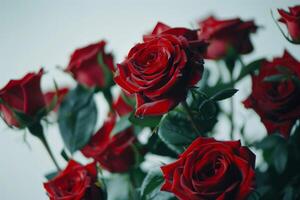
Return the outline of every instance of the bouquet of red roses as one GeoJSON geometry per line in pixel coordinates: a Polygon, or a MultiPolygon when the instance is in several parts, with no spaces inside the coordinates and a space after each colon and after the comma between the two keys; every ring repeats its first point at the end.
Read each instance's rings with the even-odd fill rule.
{"type": "MultiPolygon", "coordinates": [[[[243,62],[243,55],[251,53],[254,49],[250,37],[261,28],[252,21],[244,21],[238,18],[221,20],[211,16],[198,22],[198,28],[171,27],[160,22],[149,32],[143,36],[141,41],[129,50],[128,54],[122,62],[115,64],[113,55],[105,50],[105,40],[75,50],[64,73],[71,75],[77,82],[76,87],[60,87],[54,82],[55,90],[43,94],[40,84],[42,78],[46,75],[43,69],[36,73],[29,73],[20,79],[10,81],[0,91],[0,115],[10,128],[25,129],[42,142],[57,169],[45,176],[44,188],[50,200],[169,200],[173,199],[188,200],[274,200],[278,199],[291,200],[300,199],[300,63],[286,49],[281,56],[268,60],[263,58],[247,63],[243,62]],[[260,118],[268,133],[263,139],[257,141],[254,130],[251,138],[244,133],[247,120],[238,118],[238,108],[234,99],[241,90],[236,89],[244,79],[250,78],[252,83],[252,93],[242,102],[244,107],[255,112],[260,118]],[[66,163],[58,163],[51,150],[51,144],[48,140],[45,126],[49,126],[49,118],[54,118],[59,128],[64,147],[60,152],[66,163]],[[99,108],[108,107],[104,122],[98,126],[99,108]],[[74,156],[75,152],[85,156],[86,163],[79,162],[74,156]],[[95,97],[100,95],[107,101],[106,105],[99,104],[95,97]],[[217,71],[205,64],[218,63],[217,71]],[[224,139],[216,139],[221,131],[224,139]],[[260,162],[256,162],[256,155],[261,157],[260,162]]],[[[288,41],[296,45],[300,45],[300,6],[294,6],[289,11],[278,9],[279,19],[275,23],[288,41]],[[287,35],[284,26],[288,27],[287,35]]]]}

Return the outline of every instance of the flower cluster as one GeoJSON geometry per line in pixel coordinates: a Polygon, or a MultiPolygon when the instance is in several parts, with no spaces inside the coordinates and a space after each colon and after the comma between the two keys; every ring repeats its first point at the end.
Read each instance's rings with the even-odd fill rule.
{"type": "MultiPolygon", "coordinates": [[[[282,55],[269,60],[261,59],[245,64],[242,59],[254,49],[250,37],[259,30],[254,21],[237,18],[221,20],[211,16],[197,22],[199,28],[171,27],[159,21],[152,31],[142,37],[142,41],[132,47],[122,62],[116,64],[111,53],[105,51],[105,40],[75,50],[66,68],[63,72],[74,77],[76,86],[59,87],[54,82],[55,90],[42,92],[41,79],[46,75],[43,69],[36,73],[29,73],[20,79],[10,81],[0,91],[0,110],[1,116],[8,126],[17,129],[25,129],[41,141],[58,170],[45,177],[44,187],[50,200],[81,200],[128,199],[199,200],[300,199],[300,173],[296,166],[300,166],[300,62],[286,49],[282,55]],[[234,88],[238,82],[251,76],[252,90],[248,97],[241,103],[258,115],[266,129],[266,136],[259,142],[253,128],[245,135],[246,122],[242,122],[236,115],[233,95],[238,91],[234,88]],[[61,155],[65,160],[65,168],[61,170],[62,162],[58,163],[50,148],[44,128],[50,120],[57,122],[64,145],[61,155]],[[230,130],[221,129],[228,137],[219,140],[215,139],[220,131],[216,127],[220,115],[228,118],[230,130]],[[224,67],[217,66],[221,73],[213,75],[205,64],[206,59],[224,64],[224,67]],[[108,110],[102,123],[98,119],[98,109],[107,106],[108,110]],[[256,151],[261,150],[263,156],[260,163],[256,163],[256,151]],[[218,79],[214,84],[207,80],[210,75],[218,79]],[[163,160],[157,163],[150,159],[154,155],[163,160]],[[230,103],[230,109],[224,109],[224,99],[230,103]],[[97,102],[95,96],[102,98],[107,104],[97,102]],[[80,163],[77,158],[78,154],[86,160],[80,163]]],[[[294,6],[287,11],[278,9],[278,21],[286,24],[289,36],[283,36],[294,45],[300,44],[300,6],[294,6]]]]}

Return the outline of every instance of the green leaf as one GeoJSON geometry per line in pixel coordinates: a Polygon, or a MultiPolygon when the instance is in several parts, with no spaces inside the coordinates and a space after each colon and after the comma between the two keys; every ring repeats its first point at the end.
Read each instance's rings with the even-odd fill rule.
{"type": "Polygon", "coordinates": [[[218,92],[227,88],[231,88],[234,87],[234,83],[233,82],[225,83],[224,83],[220,81],[221,82],[219,82],[215,85],[211,87],[207,87],[202,90],[202,92],[204,92],[207,96],[211,97],[212,96],[218,92]]]}
{"type": "Polygon", "coordinates": [[[129,118],[130,114],[128,114],[126,115],[121,117],[116,123],[113,129],[111,134],[112,136],[117,134],[123,131],[128,128],[132,125],[130,121],[129,122],[129,118]]]}
{"type": "Polygon", "coordinates": [[[263,61],[264,63],[265,59],[259,59],[255,61],[254,61],[242,68],[242,69],[237,79],[237,81],[241,80],[241,79],[250,74],[259,69],[263,61]]]}
{"type": "Polygon", "coordinates": [[[169,148],[177,153],[181,153],[185,150],[183,149],[188,146],[197,136],[192,126],[191,125],[189,120],[184,113],[179,112],[175,111],[171,111],[163,118],[160,124],[160,126],[158,130],[158,134],[161,139],[169,148]]]}
{"type": "Polygon", "coordinates": [[[277,145],[273,153],[273,164],[277,172],[281,174],[285,169],[288,159],[288,154],[287,145],[285,143],[281,143],[277,145]]]}
{"type": "Polygon", "coordinates": [[[176,153],[169,148],[158,136],[158,135],[159,134],[153,133],[149,139],[146,145],[146,147],[148,150],[148,152],[159,155],[173,157],[173,158],[177,158],[178,157],[177,153],[176,153]]]}
{"type": "Polygon", "coordinates": [[[294,191],[292,187],[291,186],[287,186],[289,187],[286,187],[284,193],[283,200],[294,200],[295,199],[294,196],[294,191]]]}
{"type": "Polygon", "coordinates": [[[45,175],[45,177],[48,181],[49,180],[53,179],[58,173],[59,172],[56,171],[48,173],[45,175]]]}
{"type": "Polygon", "coordinates": [[[129,117],[129,120],[132,124],[144,127],[149,127],[153,128],[157,127],[160,122],[160,121],[162,117],[163,116],[152,116],[140,117],[136,117],[133,112],[129,117]]]}
{"type": "Polygon", "coordinates": [[[172,196],[170,193],[168,193],[160,191],[160,189],[164,181],[163,175],[159,169],[155,169],[157,170],[152,170],[148,173],[143,182],[140,190],[141,194],[141,200],[168,200],[173,197],[172,196]]]}
{"type": "Polygon", "coordinates": [[[259,200],[260,198],[260,194],[256,191],[255,191],[251,193],[247,199],[248,200],[259,200]]]}
{"type": "Polygon", "coordinates": [[[208,120],[212,119],[216,116],[217,112],[217,108],[215,102],[209,99],[204,101],[200,104],[199,108],[199,112],[200,112],[202,117],[204,120],[208,120]]]}
{"type": "Polygon", "coordinates": [[[68,155],[64,149],[61,151],[61,156],[63,157],[66,162],[68,162],[70,159],[68,155]]]}
{"type": "Polygon", "coordinates": [[[232,88],[227,88],[229,89],[225,89],[218,92],[209,99],[216,101],[220,101],[231,97],[239,90],[232,88]]]}
{"type": "Polygon", "coordinates": [[[271,135],[266,137],[261,141],[254,144],[256,148],[262,149],[264,150],[274,148],[280,143],[285,141],[285,139],[279,134],[273,134],[271,135]]]}
{"type": "Polygon", "coordinates": [[[94,91],[83,87],[83,86],[78,85],[74,90],[70,91],[64,99],[59,109],[58,116],[58,120],[60,132],[63,139],[66,147],[72,155],[75,151],[80,149],[87,144],[94,131],[97,118],[97,108],[93,98],[94,91]]]}

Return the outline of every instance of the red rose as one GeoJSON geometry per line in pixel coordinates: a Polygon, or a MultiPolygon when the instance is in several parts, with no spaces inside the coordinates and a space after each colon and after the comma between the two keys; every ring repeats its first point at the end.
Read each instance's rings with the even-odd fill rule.
{"type": "Polygon", "coordinates": [[[291,7],[289,8],[289,12],[287,12],[282,9],[278,9],[278,11],[281,16],[282,17],[278,20],[283,23],[287,26],[289,33],[293,40],[297,42],[300,41],[300,6],[294,6],[296,7],[291,7]]]}
{"type": "Polygon", "coordinates": [[[92,137],[90,141],[81,151],[86,157],[92,158],[99,162],[102,167],[107,170],[111,172],[126,172],[129,168],[135,164],[135,158],[134,151],[132,146],[136,140],[135,136],[134,136],[132,128],[129,128],[113,136],[111,134],[116,122],[116,115],[110,115],[100,130],[92,137]]]}
{"type": "Polygon", "coordinates": [[[105,45],[105,41],[100,41],[100,42],[93,44],[83,48],[78,49],[72,54],[71,59],[67,68],[66,71],[72,74],[75,79],[81,84],[91,87],[107,88],[113,83],[111,71],[114,71],[113,57],[112,54],[105,53],[104,49],[105,45]],[[99,63],[99,58],[101,60],[99,63]]]}
{"type": "Polygon", "coordinates": [[[136,94],[137,103],[136,116],[153,115],[161,115],[167,112],[174,107],[180,102],[185,100],[188,88],[196,84],[201,78],[203,67],[203,60],[199,52],[205,43],[198,41],[197,35],[197,31],[191,30],[184,28],[171,28],[161,23],[158,23],[151,34],[144,36],[143,43],[136,44],[130,51],[126,59],[120,64],[118,64],[114,79],[117,84],[130,94],[136,94]]]}
{"type": "Polygon", "coordinates": [[[13,110],[26,114],[26,115],[34,117],[41,109],[45,107],[45,102],[44,97],[41,91],[40,83],[43,72],[43,68],[37,73],[29,73],[21,79],[17,80],[11,80],[5,87],[0,90],[0,98],[3,102],[0,105],[0,111],[3,117],[7,124],[12,126],[19,127],[21,126],[14,114],[13,110]]]}
{"type": "Polygon", "coordinates": [[[283,57],[274,59],[271,62],[267,61],[261,64],[259,75],[252,75],[252,94],[243,102],[246,108],[253,108],[260,116],[262,121],[266,127],[269,134],[271,134],[278,131],[286,137],[288,137],[291,129],[296,120],[300,117],[300,106],[299,102],[300,98],[300,91],[295,82],[289,78],[274,82],[270,82],[265,80],[266,77],[276,75],[286,75],[290,77],[300,78],[300,63],[296,60],[285,50],[283,57]]]}
{"type": "Polygon", "coordinates": [[[83,166],[75,161],[74,160],[70,160],[65,170],[61,172],[54,178],[48,182],[43,184],[46,190],[50,199],[51,200],[80,200],[84,199],[93,200],[99,200],[104,199],[104,194],[102,189],[96,186],[97,178],[97,173],[96,164],[92,163],[85,166],[83,166]]]}
{"type": "Polygon", "coordinates": [[[117,99],[113,103],[113,107],[114,111],[116,111],[119,116],[123,116],[133,111],[133,107],[130,105],[128,101],[131,101],[131,97],[123,93],[122,95],[119,95],[117,99]],[[126,101],[125,99],[126,97],[126,101]]]}
{"type": "Polygon", "coordinates": [[[239,141],[235,141],[221,142],[211,138],[202,138],[200,137],[191,144],[184,153],[180,155],[178,160],[170,164],[161,167],[165,180],[165,182],[162,187],[162,190],[174,193],[176,197],[182,200],[245,200],[254,189],[255,171],[254,173],[255,155],[246,147],[242,147],[239,141]]]}
{"type": "Polygon", "coordinates": [[[205,54],[204,57],[208,59],[220,59],[224,58],[227,54],[230,48],[233,48],[237,53],[241,54],[245,54],[250,53],[253,49],[250,39],[250,33],[256,32],[257,27],[253,21],[247,21],[245,22],[237,18],[226,20],[218,20],[212,16],[211,16],[206,19],[199,22],[200,29],[199,33],[199,37],[201,40],[205,40],[209,42],[209,45],[205,54]]]}
{"type": "Polygon", "coordinates": [[[49,107],[52,102],[54,97],[55,97],[56,94],[57,96],[57,100],[56,105],[54,109],[54,111],[57,111],[64,98],[68,92],[69,90],[69,88],[60,88],[62,89],[58,89],[58,91],[50,91],[45,93],[44,96],[47,107],[49,107]]]}

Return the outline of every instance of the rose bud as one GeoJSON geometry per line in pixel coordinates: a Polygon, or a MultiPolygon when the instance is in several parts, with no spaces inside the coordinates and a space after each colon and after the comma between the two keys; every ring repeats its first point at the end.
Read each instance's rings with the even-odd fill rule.
{"type": "Polygon", "coordinates": [[[33,118],[38,117],[36,116],[40,111],[46,107],[44,97],[42,93],[40,84],[43,73],[43,68],[37,73],[29,73],[21,79],[17,80],[13,80],[9,81],[5,87],[0,90],[0,111],[3,118],[8,125],[13,126],[20,128],[24,126],[20,120],[17,116],[16,112],[19,112],[33,118]]]}
{"type": "Polygon", "coordinates": [[[74,160],[70,160],[65,170],[60,172],[56,177],[46,183],[44,183],[44,187],[46,190],[50,199],[51,200],[80,200],[84,199],[91,200],[102,200],[106,199],[105,194],[101,188],[96,185],[97,181],[97,173],[96,164],[92,163],[85,166],[83,166],[75,161],[74,160]]]}
{"type": "Polygon", "coordinates": [[[53,110],[56,112],[58,109],[64,98],[69,91],[69,88],[62,88],[55,91],[50,91],[45,93],[44,96],[47,107],[50,107],[56,95],[57,95],[57,101],[54,103],[56,103],[53,110]]]}
{"type": "Polygon", "coordinates": [[[295,122],[300,116],[300,106],[299,102],[300,98],[300,91],[299,84],[296,83],[300,81],[300,62],[296,61],[286,50],[281,58],[275,58],[271,61],[266,61],[261,64],[259,74],[257,75],[252,75],[252,94],[243,102],[245,107],[254,109],[258,115],[259,115],[269,134],[279,131],[283,136],[288,137],[292,127],[295,122]],[[281,80],[267,81],[268,77],[275,76],[282,76],[281,80]]]}
{"type": "Polygon", "coordinates": [[[180,200],[246,200],[250,193],[254,191],[255,181],[255,173],[254,169],[255,161],[255,155],[246,147],[242,147],[239,141],[231,141],[225,142],[217,141],[212,138],[204,138],[200,137],[195,140],[187,149],[184,153],[182,153],[176,161],[170,164],[161,167],[165,181],[161,189],[161,190],[171,192],[180,200]]]}
{"type": "Polygon", "coordinates": [[[282,9],[278,9],[278,11],[281,17],[279,20],[280,22],[284,23],[287,27],[289,33],[293,41],[298,42],[300,42],[300,6],[289,7],[289,12],[286,11],[282,9]]]}
{"type": "Polygon", "coordinates": [[[123,93],[118,96],[118,97],[113,103],[113,108],[114,110],[120,117],[128,114],[133,111],[133,109],[132,105],[130,105],[131,100],[132,102],[132,97],[123,93]]]}
{"type": "Polygon", "coordinates": [[[245,54],[249,53],[254,49],[250,40],[250,33],[256,32],[257,28],[253,21],[247,21],[245,22],[238,18],[231,19],[225,20],[219,20],[212,16],[211,16],[199,22],[200,31],[198,33],[199,39],[208,41],[209,45],[206,52],[205,51],[204,57],[208,59],[222,59],[227,56],[230,49],[233,49],[236,53],[241,54],[245,54]]]}
{"type": "Polygon", "coordinates": [[[79,83],[88,87],[96,87],[102,89],[109,88],[113,83],[112,76],[113,76],[111,71],[114,71],[113,57],[111,53],[106,53],[104,49],[106,43],[105,41],[101,41],[94,44],[90,44],[89,46],[78,49],[71,55],[71,59],[67,68],[66,71],[72,74],[72,75],[79,83]]]}
{"type": "Polygon", "coordinates": [[[111,172],[117,172],[119,173],[128,171],[130,167],[132,167],[135,163],[135,156],[133,146],[136,141],[136,138],[131,127],[115,135],[111,134],[114,127],[116,123],[116,116],[112,113],[104,123],[102,127],[91,139],[89,143],[81,150],[84,156],[91,158],[100,163],[101,167],[111,172]]]}
{"type": "Polygon", "coordinates": [[[150,35],[145,35],[142,43],[135,45],[129,52],[125,60],[120,64],[118,64],[114,80],[124,91],[130,94],[135,94],[137,102],[135,116],[150,116],[161,115],[167,112],[173,108],[186,98],[188,89],[196,84],[201,78],[204,63],[200,52],[205,45],[204,43],[198,40],[197,31],[184,28],[172,28],[159,22],[150,35]]]}

